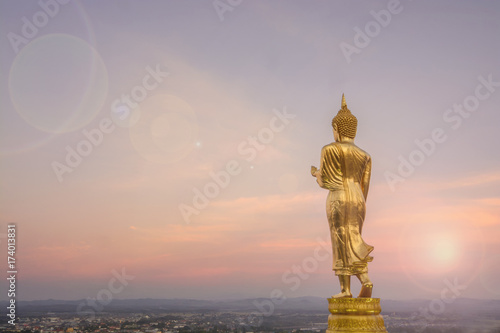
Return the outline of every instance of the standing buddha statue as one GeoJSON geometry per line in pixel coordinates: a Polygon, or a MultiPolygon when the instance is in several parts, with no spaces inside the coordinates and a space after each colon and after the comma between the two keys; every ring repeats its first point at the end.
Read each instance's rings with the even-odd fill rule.
{"type": "Polygon", "coordinates": [[[351,298],[350,278],[353,274],[360,280],[362,287],[358,297],[371,298],[373,285],[369,277],[367,264],[374,259],[370,255],[374,248],[363,241],[362,230],[365,217],[366,204],[371,172],[371,159],[370,155],[355,145],[354,140],[357,129],[357,119],[347,107],[344,95],[343,95],[340,109],[332,121],[333,133],[335,142],[328,144],[322,148],[321,155],[320,168],[311,167],[311,173],[317,180],[320,187],[329,190],[326,203],[326,211],[330,229],[333,257],[333,269],[339,279],[341,290],[339,294],[332,296],[334,298],[351,298]]]}

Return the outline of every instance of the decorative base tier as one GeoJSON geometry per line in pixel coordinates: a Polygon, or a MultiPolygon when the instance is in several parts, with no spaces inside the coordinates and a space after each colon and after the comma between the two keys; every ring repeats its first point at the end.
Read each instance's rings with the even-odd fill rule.
{"type": "Polygon", "coordinates": [[[325,333],[345,332],[356,333],[368,333],[383,332],[387,333],[383,318],[380,314],[381,310],[380,302],[380,298],[328,298],[330,314],[328,320],[328,328],[325,333]]]}

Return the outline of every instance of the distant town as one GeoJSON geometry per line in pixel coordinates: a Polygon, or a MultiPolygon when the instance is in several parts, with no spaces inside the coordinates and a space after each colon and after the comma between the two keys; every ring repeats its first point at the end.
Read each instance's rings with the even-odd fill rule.
{"type": "MultiPolygon", "coordinates": [[[[273,332],[278,333],[293,332],[306,333],[311,332],[322,333],[326,331],[328,315],[327,310],[321,308],[326,304],[322,298],[306,297],[304,298],[287,299],[285,303],[274,309],[266,308],[269,312],[259,311],[258,304],[265,304],[265,299],[226,301],[166,300],[115,300],[100,312],[76,311],[82,303],[77,301],[53,301],[25,302],[19,306],[20,314],[14,325],[8,323],[9,318],[5,314],[0,325],[0,332],[49,333],[110,332],[145,333],[226,333],[231,332],[244,333],[273,332]],[[175,311],[176,304],[183,311],[175,311]],[[235,307],[232,311],[227,307],[235,307]]],[[[383,306],[391,312],[384,311],[383,316],[389,333],[500,333],[500,301],[461,300],[442,313],[438,314],[417,312],[427,301],[389,301],[383,306]]]]}

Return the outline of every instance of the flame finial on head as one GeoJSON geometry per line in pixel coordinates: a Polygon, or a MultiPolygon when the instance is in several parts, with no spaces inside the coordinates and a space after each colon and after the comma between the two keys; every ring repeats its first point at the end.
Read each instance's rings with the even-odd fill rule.
{"type": "Polygon", "coordinates": [[[343,92],[341,106],[343,108],[347,106],[344,94],[343,92]]]}

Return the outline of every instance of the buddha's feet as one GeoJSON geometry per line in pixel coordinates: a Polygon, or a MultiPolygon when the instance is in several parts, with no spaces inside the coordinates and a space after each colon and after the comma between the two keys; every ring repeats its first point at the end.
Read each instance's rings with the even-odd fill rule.
{"type": "Polygon", "coordinates": [[[358,296],[358,298],[371,298],[372,294],[373,285],[370,281],[370,283],[366,283],[362,285],[362,287],[358,296]]]}
{"type": "Polygon", "coordinates": [[[342,292],[338,294],[332,296],[332,298],[352,298],[352,294],[347,292],[342,292]]]}

